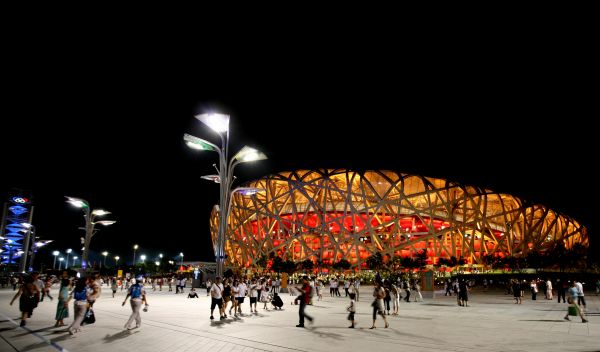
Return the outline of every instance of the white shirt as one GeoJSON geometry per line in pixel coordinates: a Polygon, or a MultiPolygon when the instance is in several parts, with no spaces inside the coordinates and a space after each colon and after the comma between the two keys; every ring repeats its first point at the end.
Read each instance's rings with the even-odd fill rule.
{"type": "Polygon", "coordinates": [[[246,284],[244,283],[239,283],[238,287],[238,291],[235,297],[244,297],[246,296],[247,288],[246,284]]]}
{"type": "Polygon", "coordinates": [[[217,299],[222,299],[222,293],[224,289],[223,285],[222,283],[216,284],[218,283],[213,283],[210,291],[211,293],[211,297],[217,299]]]}
{"type": "Polygon", "coordinates": [[[583,289],[583,287],[581,283],[576,281],[575,286],[577,289],[578,296],[584,296],[583,289]]]}

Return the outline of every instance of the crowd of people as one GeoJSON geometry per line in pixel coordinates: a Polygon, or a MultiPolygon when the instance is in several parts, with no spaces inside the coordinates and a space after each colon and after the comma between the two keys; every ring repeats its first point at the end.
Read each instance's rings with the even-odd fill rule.
{"type": "MultiPolygon", "coordinates": [[[[113,298],[118,290],[127,290],[127,295],[122,303],[123,307],[129,298],[132,312],[124,326],[125,330],[141,327],[141,309],[147,311],[149,304],[144,286],[148,285],[155,291],[161,291],[166,284],[170,293],[175,289],[175,294],[184,293],[187,279],[182,276],[143,278],[125,278],[90,276],[82,278],[70,277],[65,270],[60,278],[51,277],[41,278],[37,272],[17,278],[13,278],[10,282],[16,292],[10,304],[19,299],[19,309],[21,313],[21,326],[25,326],[38,304],[45,299],[57,301],[55,327],[66,326],[65,319],[70,317],[69,304],[73,302],[73,322],[64,330],[71,334],[78,333],[83,325],[94,323],[93,305],[100,296],[102,284],[111,287],[113,298]],[[54,282],[59,284],[58,294],[54,297],[50,294],[54,282]]],[[[248,278],[234,276],[230,278],[210,280],[205,281],[206,295],[211,297],[210,320],[214,320],[216,307],[219,320],[243,316],[244,304],[248,298],[249,314],[258,313],[257,305],[261,304],[263,310],[282,310],[284,303],[281,296],[282,284],[280,277],[261,276],[248,278]]],[[[286,288],[293,299],[290,304],[299,306],[299,321],[297,327],[305,327],[306,320],[311,324],[315,318],[306,312],[307,306],[323,299],[326,284],[332,298],[343,296],[339,289],[344,287],[344,298],[349,298],[347,309],[351,329],[356,325],[355,314],[360,295],[361,279],[357,277],[339,277],[333,275],[329,277],[315,277],[303,276],[290,279],[286,288]]],[[[526,280],[514,278],[506,285],[507,293],[514,296],[515,304],[521,304],[526,291],[530,292],[532,301],[538,300],[538,294],[544,294],[545,300],[554,300],[555,294],[559,302],[569,303],[565,320],[578,315],[583,323],[587,322],[585,315],[586,306],[585,295],[582,283],[576,280],[526,280]]],[[[383,319],[385,328],[390,327],[386,315],[399,315],[400,300],[422,302],[423,298],[418,280],[411,280],[406,278],[384,279],[377,273],[374,280],[372,305],[373,309],[371,329],[376,329],[377,315],[383,319]]],[[[469,292],[475,280],[457,279],[444,281],[445,295],[456,295],[458,305],[468,307],[469,292]]],[[[483,278],[483,291],[493,284],[492,280],[483,278]]],[[[193,287],[188,293],[188,298],[200,298],[193,287]]],[[[594,283],[596,294],[600,294],[600,279],[594,283]]]]}

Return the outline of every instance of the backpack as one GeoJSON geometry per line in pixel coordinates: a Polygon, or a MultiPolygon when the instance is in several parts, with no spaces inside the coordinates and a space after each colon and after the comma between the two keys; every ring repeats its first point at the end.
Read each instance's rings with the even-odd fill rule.
{"type": "Polygon", "coordinates": [[[138,298],[142,297],[141,296],[142,290],[140,285],[136,284],[131,287],[131,299],[138,298]]]}
{"type": "Polygon", "coordinates": [[[77,301],[83,301],[87,299],[87,291],[85,288],[84,290],[76,292],[74,292],[74,299],[77,301]]]}

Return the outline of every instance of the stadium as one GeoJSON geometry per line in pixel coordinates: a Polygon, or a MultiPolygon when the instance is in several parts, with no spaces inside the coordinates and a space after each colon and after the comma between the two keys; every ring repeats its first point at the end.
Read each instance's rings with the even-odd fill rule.
{"type": "MultiPolygon", "coordinates": [[[[538,204],[530,204],[514,196],[442,179],[384,171],[357,172],[344,169],[320,169],[276,173],[248,183],[243,186],[258,188],[262,191],[251,196],[236,192],[232,194],[226,232],[225,251],[228,265],[251,267],[262,255],[275,255],[298,262],[308,259],[330,265],[343,258],[349,261],[354,269],[366,267],[366,259],[379,251],[385,258],[402,257],[413,257],[425,250],[428,264],[437,264],[440,258],[463,258],[467,264],[481,264],[486,256],[502,257],[524,255],[530,250],[546,251],[562,241],[567,250],[577,243],[588,246],[587,229],[570,217],[538,204]]],[[[210,225],[213,244],[216,247],[219,213],[216,206],[211,214],[210,225]]]]}

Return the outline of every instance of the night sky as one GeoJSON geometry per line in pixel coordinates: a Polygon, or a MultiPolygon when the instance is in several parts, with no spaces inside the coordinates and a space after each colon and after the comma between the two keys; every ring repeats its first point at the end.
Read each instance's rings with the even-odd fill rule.
{"type": "Polygon", "coordinates": [[[39,237],[56,241],[37,256],[51,264],[51,251],[72,248],[79,253],[83,221],[82,211],[68,206],[63,196],[83,197],[94,207],[110,211],[117,224],[100,230],[90,245],[95,254],[104,250],[131,262],[134,243],[141,245],[137,253],[153,258],[160,252],[173,257],[184,251],[185,260],[214,260],[209,236],[209,213],[218,200],[218,186],[199,177],[215,172],[211,165],[219,160],[216,153],[195,151],[186,147],[181,137],[185,132],[216,142],[220,139],[193,117],[197,113],[212,110],[231,114],[230,150],[234,152],[247,144],[265,152],[270,160],[238,166],[236,185],[274,172],[305,168],[383,169],[449,179],[512,194],[568,214],[588,226],[593,241],[598,225],[593,197],[595,133],[588,119],[597,99],[582,83],[583,67],[557,68],[559,62],[515,61],[500,64],[502,60],[438,64],[433,58],[416,66],[401,66],[399,62],[374,58],[352,61],[348,58],[285,57],[278,62],[255,59],[240,65],[186,60],[180,65],[174,56],[167,62],[155,59],[138,64],[142,55],[64,60],[52,57],[37,66],[15,60],[3,83],[8,91],[2,98],[0,126],[3,158],[0,194],[4,200],[11,187],[32,190],[35,204],[34,222],[39,237]]]}

